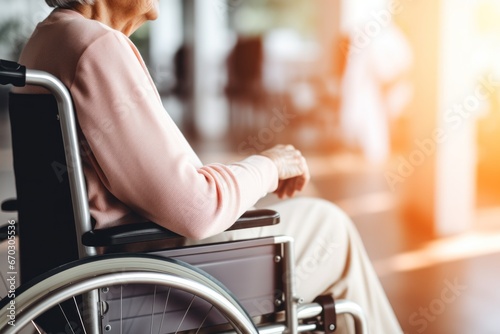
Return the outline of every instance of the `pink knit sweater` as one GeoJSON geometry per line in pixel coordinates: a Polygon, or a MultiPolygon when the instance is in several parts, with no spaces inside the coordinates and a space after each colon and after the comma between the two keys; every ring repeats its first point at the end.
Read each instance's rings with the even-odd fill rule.
{"type": "MultiPolygon", "coordinates": [[[[255,204],[257,200],[276,189],[278,181],[277,168],[271,160],[257,154],[237,163],[204,165],[197,156],[163,107],[157,90],[139,53],[127,36],[96,21],[87,19],[72,10],[55,9],[46,20],[39,24],[24,49],[19,62],[29,68],[46,71],[58,77],[71,90],[82,135],[82,152],[91,213],[97,223],[95,228],[100,228],[147,219],[162,225],[173,231],[189,238],[200,239],[214,235],[226,229],[245,211],[255,204]]],[[[20,90],[24,93],[41,92],[39,88],[29,87],[20,90]]]]}

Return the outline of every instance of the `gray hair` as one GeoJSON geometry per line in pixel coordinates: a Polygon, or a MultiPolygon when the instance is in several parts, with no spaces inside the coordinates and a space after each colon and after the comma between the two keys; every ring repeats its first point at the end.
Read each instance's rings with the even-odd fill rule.
{"type": "Polygon", "coordinates": [[[48,5],[52,7],[71,8],[73,4],[92,5],[95,3],[95,0],[45,0],[48,5]]]}

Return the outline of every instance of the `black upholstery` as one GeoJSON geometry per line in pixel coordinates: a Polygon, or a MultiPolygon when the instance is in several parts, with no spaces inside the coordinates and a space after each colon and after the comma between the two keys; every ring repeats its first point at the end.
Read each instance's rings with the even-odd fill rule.
{"type": "Polygon", "coordinates": [[[68,178],[65,169],[66,164],[60,126],[55,98],[51,95],[32,95],[10,94],[9,99],[10,120],[11,124],[14,169],[16,185],[18,217],[19,221],[21,276],[22,282],[26,282],[37,275],[57,266],[78,258],[77,243],[68,178]]]}
{"type": "MultiPolygon", "coordinates": [[[[66,165],[56,100],[52,95],[31,95],[9,94],[9,103],[14,169],[17,196],[17,200],[10,205],[18,211],[18,225],[21,274],[21,283],[25,283],[46,272],[61,265],[78,259],[77,241],[68,177],[65,171],[66,165]]],[[[65,321],[60,315],[57,309],[51,309],[43,317],[37,318],[37,323],[49,331],[65,327],[65,321]]],[[[77,319],[74,314],[67,314],[70,318],[77,319]]]]}

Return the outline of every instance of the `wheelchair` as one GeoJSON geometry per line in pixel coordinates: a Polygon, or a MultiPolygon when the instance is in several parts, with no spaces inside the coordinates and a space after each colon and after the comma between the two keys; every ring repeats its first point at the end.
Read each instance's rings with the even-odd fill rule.
{"type": "MultiPolygon", "coordinates": [[[[287,235],[181,247],[165,246],[183,244],[183,238],[152,222],[94,230],[89,209],[80,153],[77,125],[70,93],[57,78],[48,73],[29,69],[12,61],[0,60],[0,83],[18,86],[37,85],[46,88],[51,94],[30,95],[10,93],[9,104],[17,198],[3,203],[2,210],[17,211],[19,223],[6,225],[0,235],[14,244],[7,278],[17,278],[19,269],[22,284],[0,300],[0,333],[232,333],[265,333],[334,332],[337,328],[336,318],[338,314],[349,314],[353,320],[356,333],[368,333],[367,322],[360,306],[348,300],[335,300],[330,296],[320,296],[312,303],[304,303],[294,291],[294,265],[293,240],[287,235]],[[14,258],[20,254],[20,268],[14,258]]],[[[253,210],[245,213],[229,230],[279,224],[279,213],[269,210],[253,210]]]]}

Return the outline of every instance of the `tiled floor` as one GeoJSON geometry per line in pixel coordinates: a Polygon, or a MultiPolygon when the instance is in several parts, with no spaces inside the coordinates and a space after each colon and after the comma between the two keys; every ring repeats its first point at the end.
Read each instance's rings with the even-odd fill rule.
{"type": "MultiPolygon", "coordinates": [[[[333,201],[349,214],[358,228],[362,238],[405,333],[452,334],[500,334],[500,210],[495,207],[485,207],[478,211],[476,228],[468,233],[444,239],[434,240],[419,232],[418,222],[405,222],[398,214],[398,200],[395,194],[388,191],[382,172],[368,165],[360,157],[349,153],[322,155],[306,153],[313,177],[312,182],[303,195],[317,196],[333,201]]],[[[6,113],[0,113],[0,201],[15,195],[9,137],[6,113]]],[[[230,160],[233,156],[224,150],[202,149],[199,153],[206,160],[230,160]]],[[[0,221],[5,224],[12,214],[0,213],[0,221]]],[[[263,202],[275,201],[275,197],[269,196],[263,202]]]]}

